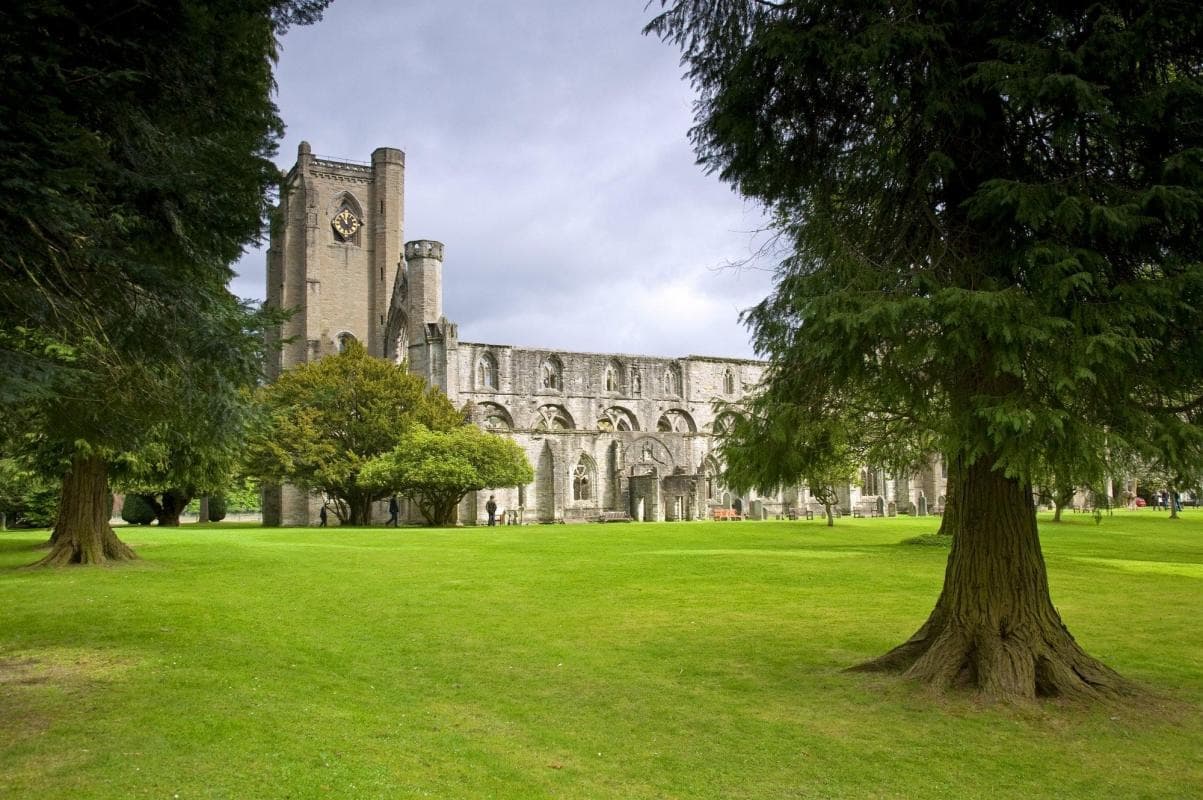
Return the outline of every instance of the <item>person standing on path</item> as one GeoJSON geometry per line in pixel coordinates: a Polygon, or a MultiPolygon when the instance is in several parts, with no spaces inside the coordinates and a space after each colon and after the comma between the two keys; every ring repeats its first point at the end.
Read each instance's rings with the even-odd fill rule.
{"type": "Polygon", "coordinates": [[[390,514],[388,522],[386,523],[386,527],[398,527],[399,504],[396,494],[390,497],[388,509],[390,514]]]}
{"type": "Polygon", "coordinates": [[[496,522],[495,518],[497,510],[497,505],[495,501],[494,496],[490,495],[485,507],[485,509],[488,515],[488,526],[495,526],[496,522]]]}
{"type": "Polygon", "coordinates": [[[319,527],[327,527],[328,517],[328,513],[326,505],[323,503],[320,510],[319,515],[319,527]]]}

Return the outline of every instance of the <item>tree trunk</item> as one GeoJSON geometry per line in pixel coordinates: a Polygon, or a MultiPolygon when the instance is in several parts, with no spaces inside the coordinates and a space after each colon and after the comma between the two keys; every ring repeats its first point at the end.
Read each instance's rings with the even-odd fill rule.
{"type": "Polygon", "coordinates": [[[199,503],[198,524],[201,524],[209,522],[209,496],[207,495],[201,497],[199,503]]]}
{"type": "Polygon", "coordinates": [[[110,514],[107,463],[97,455],[86,456],[77,453],[73,456],[71,465],[63,479],[59,510],[49,553],[34,566],[62,566],[70,564],[96,564],[137,559],[135,552],[119,540],[109,525],[110,514]]]}
{"type": "Polygon", "coordinates": [[[968,687],[991,699],[1003,701],[1028,700],[1037,697],[1079,697],[1117,694],[1126,687],[1122,678],[1083,651],[1065,627],[1050,599],[1044,561],[1040,550],[1031,488],[992,469],[993,458],[985,457],[961,471],[948,516],[954,537],[942,592],[927,622],[907,641],[879,658],[858,666],[853,670],[896,672],[942,689],[968,687]]]}
{"type": "Polygon", "coordinates": [[[1062,511],[1063,509],[1063,504],[1055,499],[1054,502],[1054,515],[1053,522],[1061,522],[1062,511]]]}
{"type": "Polygon", "coordinates": [[[162,492],[162,503],[153,505],[156,512],[157,521],[160,526],[169,526],[176,527],[180,525],[180,517],[187,505],[192,499],[193,493],[191,489],[170,489],[162,492]]]}
{"type": "Polygon", "coordinates": [[[832,510],[833,507],[832,504],[824,503],[825,512],[827,519],[827,527],[834,527],[834,518],[832,510]]]}
{"type": "Polygon", "coordinates": [[[351,526],[365,526],[371,524],[373,499],[370,495],[357,493],[345,499],[349,514],[349,520],[340,520],[351,526]]]}

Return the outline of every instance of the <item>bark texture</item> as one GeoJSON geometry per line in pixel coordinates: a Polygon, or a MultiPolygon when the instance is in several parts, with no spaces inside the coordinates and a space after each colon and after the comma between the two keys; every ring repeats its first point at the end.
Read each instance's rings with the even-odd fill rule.
{"type": "Polygon", "coordinates": [[[108,524],[111,510],[106,462],[98,456],[76,454],[63,480],[59,510],[51,540],[51,551],[33,566],[63,566],[71,564],[97,564],[137,559],[136,553],[119,539],[108,524]]]}
{"type": "Polygon", "coordinates": [[[989,699],[1007,702],[1046,697],[1094,697],[1117,694],[1125,689],[1124,679],[1081,649],[1063,623],[1050,598],[1045,565],[1040,548],[1031,487],[992,470],[992,459],[984,458],[958,472],[954,497],[944,521],[953,537],[943,590],[929,618],[909,640],[878,658],[851,669],[862,671],[896,672],[940,689],[963,688],[974,690],[989,699]]]}

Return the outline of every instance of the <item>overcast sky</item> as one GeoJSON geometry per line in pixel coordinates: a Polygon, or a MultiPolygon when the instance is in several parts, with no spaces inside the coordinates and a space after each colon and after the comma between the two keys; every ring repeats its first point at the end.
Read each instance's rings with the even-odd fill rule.
{"type": "MultiPolygon", "coordinates": [[[[445,244],[444,315],[458,324],[461,340],[576,350],[674,356],[690,354],[751,357],[748,332],[738,323],[738,312],[762,298],[771,287],[767,261],[737,270],[724,265],[747,260],[763,241],[761,212],[695,164],[688,136],[693,90],[683,79],[678,50],[640,32],[654,12],[640,0],[335,0],[320,24],[293,29],[285,38],[277,72],[279,106],[288,130],[278,160],[285,169],[295,162],[297,144],[306,139],[319,156],[367,161],[376,146],[398,147],[406,152],[405,240],[435,239],[445,244]]],[[[242,297],[264,297],[264,253],[255,250],[240,261],[234,291],[242,297]]]]}

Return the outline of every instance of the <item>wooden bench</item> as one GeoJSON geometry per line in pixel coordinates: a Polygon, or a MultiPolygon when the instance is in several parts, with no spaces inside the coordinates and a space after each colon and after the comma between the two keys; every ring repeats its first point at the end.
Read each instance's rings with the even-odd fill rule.
{"type": "Polygon", "coordinates": [[[596,520],[600,523],[615,522],[633,522],[632,518],[627,512],[619,511],[603,511],[596,520]]]}
{"type": "Polygon", "coordinates": [[[714,508],[711,513],[713,521],[737,521],[744,518],[733,509],[727,508],[714,508]]]}

